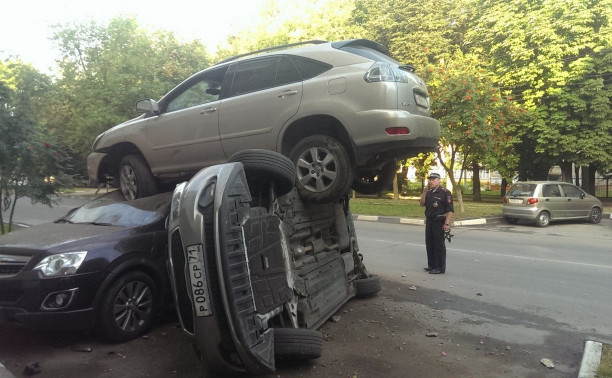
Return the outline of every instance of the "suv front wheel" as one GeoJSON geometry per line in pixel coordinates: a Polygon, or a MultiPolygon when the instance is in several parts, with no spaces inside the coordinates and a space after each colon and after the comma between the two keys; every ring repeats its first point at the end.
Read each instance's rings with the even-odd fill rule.
{"type": "Polygon", "coordinates": [[[155,180],[143,158],[137,155],[126,155],[121,161],[119,167],[119,185],[123,195],[126,200],[131,200],[145,197],[157,194],[157,190],[155,180]]]}
{"type": "Polygon", "coordinates": [[[354,169],[346,149],[339,141],[332,137],[323,135],[315,135],[302,139],[291,151],[289,156],[296,166],[296,186],[303,200],[315,202],[327,202],[336,200],[349,191],[354,175],[354,169]]]}

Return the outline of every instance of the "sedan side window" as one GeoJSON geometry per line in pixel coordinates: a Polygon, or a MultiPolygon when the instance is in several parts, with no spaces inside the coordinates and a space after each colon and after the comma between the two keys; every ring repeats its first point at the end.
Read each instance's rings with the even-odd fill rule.
{"type": "Polygon", "coordinates": [[[565,197],[582,197],[583,193],[580,189],[574,186],[568,185],[562,185],[563,190],[565,197]]]}
{"type": "Polygon", "coordinates": [[[561,197],[561,192],[560,194],[559,186],[555,184],[556,185],[545,185],[543,188],[543,196],[546,197],[561,197]]]}

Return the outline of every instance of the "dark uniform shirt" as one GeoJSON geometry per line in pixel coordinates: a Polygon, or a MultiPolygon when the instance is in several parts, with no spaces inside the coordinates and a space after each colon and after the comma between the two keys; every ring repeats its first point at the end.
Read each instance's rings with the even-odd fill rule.
{"type": "Polygon", "coordinates": [[[425,212],[426,218],[431,219],[435,218],[439,216],[444,216],[448,212],[454,212],[452,195],[450,191],[445,188],[439,187],[435,190],[430,190],[426,193],[425,202],[425,212]]]}

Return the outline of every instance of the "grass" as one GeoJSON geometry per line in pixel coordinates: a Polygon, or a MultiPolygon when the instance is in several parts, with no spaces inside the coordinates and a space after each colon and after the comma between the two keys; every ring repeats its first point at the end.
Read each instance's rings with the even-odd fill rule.
{"type": "Polygon", "coordinates": [[[612,378],[612,345],[606,344],[602,344],[602,353],[600,363],[598,368],[597,375],[600,378],[612,378]]]}
{"type": "MultiPolygon", "coordinates": [[[[23,228],[19,226],[14,224],[12,226],[11,232],[13,232],[21,228],[23,228]]],[[[8,233],[8,227],[9,227],[8,223],[4,223],[4,233],[8,233]]],[[[2,230],[0,228],[0,234],[2,234],[2,230]]]]}
{"type": "MultiPolygon", "coordinates": [[[[353,214],[371,215],[392,216],[411,218],[424,218],[424,208],[419,205],[419,197],[415,196],[401,196],[398,201],[393,200],[391,193],[380,197],[359,197],[351,199],[350,206],[353,214]]],[[[453,219],[456,220],[476,218],[496,216],[501,216],[503,203],[499,194],[483,194],[481,202],[475,202],[472,195],[467,194],[463,196],[464,208],[465,212],[461,212],[459,204],[455,197],[453,219]]],[[[604,202],[604,212],[608,213],[612,212],[612,201],[604,202]]]]}

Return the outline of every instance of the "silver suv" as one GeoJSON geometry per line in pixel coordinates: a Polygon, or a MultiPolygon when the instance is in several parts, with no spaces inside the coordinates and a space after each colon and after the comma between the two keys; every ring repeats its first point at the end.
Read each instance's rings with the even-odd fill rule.
{"type": "Polygon", "coordinates": [[[335,200],[352,188],[361,193],[372,194],[386,188],[394,176],[396,159],[436,150],[440,131],[439,122],[431,118],[428,90],[423,80],[414,74],[414,67],[400,63],[392,58],[386,48],[375,42],[361,39],[335,42],[312,41],[270,49],[232,58],[204,70],[187,79],[158,101],[147,99],[138,101],[135,109],[143,115],[107,130],[95,139],[88,163],[90,182],[103,182],[111,176],[120,187],[126,198],[144,197],[156,193],[162,185],[186,180],[204,167],[226,162],[228,157],[239,151],[254,148],[276,151],[290,158],[297,168],[296,186],[303,200],[322,202],[335,200]]]}

